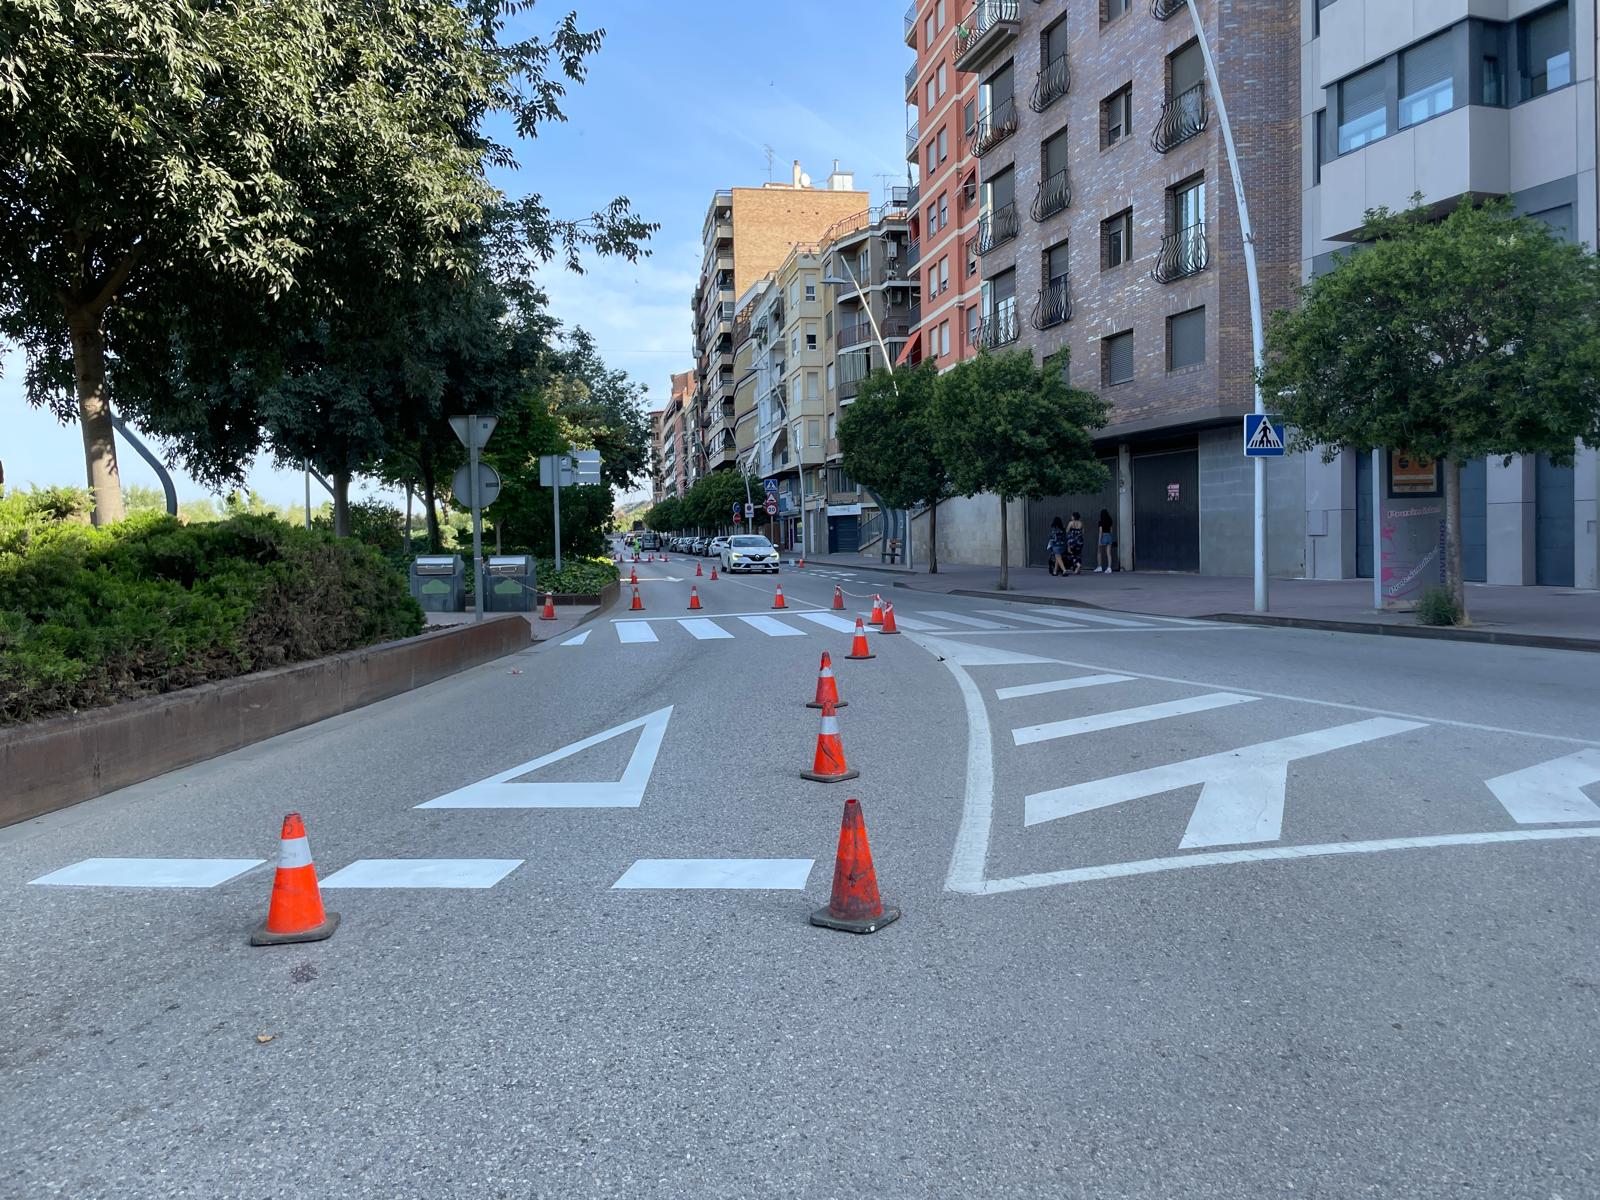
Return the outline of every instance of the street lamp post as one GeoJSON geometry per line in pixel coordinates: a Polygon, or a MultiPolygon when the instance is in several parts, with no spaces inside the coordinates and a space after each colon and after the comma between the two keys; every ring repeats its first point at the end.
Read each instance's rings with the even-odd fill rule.
{"type": "MultiPolygon", "coordinates": [[[[1266,411],[1259,381],[1264,355],[1264,341],[1261,298],[1255,251],[1253,226],[1250,221],[1237,150],[1215,64],[1198,9],[1197,0],[1186,0],[1202,54],[1215,103],[1229,164],[1242,237],[1251,315],[1254,376],[1254,412],[1259,415],[1266,411]]],[[[1266,552],[1267,509],[1266,504],[1266,459],[1254,458],[1254,611],[1268,612],[1268,594],[1266,552]]]]}

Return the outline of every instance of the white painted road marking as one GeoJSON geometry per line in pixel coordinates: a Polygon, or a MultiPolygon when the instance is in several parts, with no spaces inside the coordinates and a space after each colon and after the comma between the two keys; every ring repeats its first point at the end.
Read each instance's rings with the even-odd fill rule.
{"type": "Polygon", "coordinates": [[[359,859],[320,881],[323,889],[354,888],[396,888],[485,889],[492,887],[522,863],[523,859],[359,859]]]}
{"type": "Polygon", "coordinates": [[[741,616],[739,620],[770,637],[780,637],[805,636],[804,632],[787,625],[775,618],[760,615],[754,616],[741,616]]]}
{"type": "Polygon", "coordinates": [[[641,803],[674,708],[669,706],[630,721],[416,806],[421,809],[500,808],[571,808],[638,807],[641,803]],[[620,780],[587,782],[508,782],[565,758],[635,729],[642,732],[620,780]]]}
{"type": "Polygon", "coordinates": [[[1223,692],[1158,703],[1014,729],[1013,734],[1015,744],[1019,746],[1227,707],[1254,701],[1256,697],[1223,692]]]}
{"type": "Polygon", "coordinates": [[[897,627],[903,626],[905,629],[917,632],[943,632],[942,627],[919,619],[902,615],[896,610],[895,617],[897,627]]]}
{"type": "Polygon", "coordinates": [[[711,620],[704,618],[687,618],[679,619],[677,623],[697,640],[731,639],[733,635],[711,620]]]}
{"type": "Polygon", "coordinates": [[[1094,674],[1032,684],[1001,688],[996,691],[996,698],[1002,700],[1025,697],[1131,681],[1132,676],[1109,674],[1094,674]]]}
{"type": "Polygon", "coordinates": [[[1251,745],[1237,749],[1026,796],[1024,824],[1030,826],[1197,784],[1204,785],[1179,848],[1191,848],[1275,840],[1280,836],[1289,762],[1422,728],[1423,723],[1378,718],[1251,745]]]}
{"type": "Polygon", "coordinates": [[[564,646],[580,646],[584,644],[591,634],[592,630],[586,630],[570,638],[560,644],[564,646]]]}
{"type": "Polygon", "coordinates": [[[1047,663],[1053,660],[1002,649],[989,645],[980,645],[937,638],[918,634],[913,636],[922,645],[947,661],[963,666],[1019,665],[1047,663]]]}
{"type": "Polygon", "coordinates": [[[657,636],[649,624],[643,621],[619,621],[614,626],[620,642],[626,644],[651,643],[659,641],[657,636]]]}
{"type": "Polygon", "coordinates": [[[1009,619],[1052,628],[1065,629],[1077,629],[1083,626],[1059,619],[1035,616],[1020,612],[1015,612],[1004,610],[982,610],[988,615],[1005,617],[1009,619]]]}
{"type": "Polygon", "coordinates": [[[1600,782],[1600,750],[1585,750],[1574,754],[1503,775],[1487,781],[1487,785],[1514,820],[1522,824],[1592,821],[1600,821],[1600,806],[1586,796],[1582,789],[1600,782]]]}
{"type": "Polygon", "coordinates": [[[51,886],[169,888],[210,888],[227,881],[263,863],[264,859],[182,858],[90,858],[29,881],[33,884],[51,886]]]}
{"type": "Polygon", "coordinates": [[[695,889],[742,889],[799,890],[805,888],[814,859],[755,859],[643,859],[635,861],[612,886],[613,890],[656,889],[680,890],[695,889]]]}
{"type": "Polygon", "coordinates": [[[942,622],[962,625],[978,629],[995,630],[1007,628],[1003,624],[955,613],[933,610],[919,610],[921,615],[934,618],[942,622]]]}
{"type": "MultiPolygon", "coordinates": [[[[1122,617],[1113,617],[1096,612],[1092,612],[1079,608],[1073,607],[1069,609],[1071,620],[1129,628],[1148,628],[1152,621],[1159,623],[1161,618],[1147,618],[1133,619],[1122,617]]],[[[1034,606],[1032,611],[1041,613],[1048,612],[1060,613],[1060,609],[1034,606]]]]}
{"type": "Polygon", "coordinates": [[[795,614],[803,619],[836,631],[853,633],[855,628],[854,621],[835,616],[830,612],[806,612],[795,614]]]}

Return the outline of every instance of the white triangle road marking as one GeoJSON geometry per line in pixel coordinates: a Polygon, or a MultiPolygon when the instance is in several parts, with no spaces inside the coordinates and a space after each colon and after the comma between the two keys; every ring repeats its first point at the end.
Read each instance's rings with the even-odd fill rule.
{"type": "Polygon", "coordinates": [[[1582,789],[1600,782],[1600,750],[1588,749],[1574,754],[1496,777],[1487,781],[1487,785],[1511,817],[1520,824],[1600,821],[1600,806],[1586,796],[1582,789]]]}

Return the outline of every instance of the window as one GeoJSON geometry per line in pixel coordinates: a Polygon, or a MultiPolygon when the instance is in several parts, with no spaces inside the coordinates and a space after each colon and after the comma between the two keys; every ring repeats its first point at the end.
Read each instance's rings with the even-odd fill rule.
{"type": "Polygon", "coordinates": [[[963,107],[963,131],[969,139],[973,134],[976,118],[976,100],[968,100],[963,107]]]}
{"type": "Polygon", "coordinates": [[[1066,16],[1063,16],[1041,33],[1041,63],[1047,66],[1057,60],[1065,57],[1068,45],[1066,16]]]}
{"type": "Polygon", "coordinates": [[[939,294],[937,266],[934,265],[929,267],[928,274],[927,293],[930,299],[935,297],[939,294]]]}
{"type": "Polygon", "coordinates": [[[1313,125],[1312,164],[1314,185],[1320,185],[1321,180],[1326,132],[1326,109],[1321,109],[1314,114],[1313,125]]]}
{"type": "Polygon", "coordinates": [[[1106,23],[1116,19],[1128,13],[1131,7],[1131,0],[1101,0],[1101,22],[1106,23]]]}
{"type": "Polygon", "coordinates": [[[1546,210],[1529,214],[1532,218],[1544,222],[1553,234],[1567,243],[1575,243],[1577,239],[1574,233],[1572,205],[1569,204],[1546,210]]]}
{"type": "Polygon", "coordinates": [[[927,337],[928,343],[927,354],[930,358],[938,356],[938,330],[930,327],[927,337]]]}
{"type": "MultiPolygon", "coordinates": [[[[833,391],[836,386],[836,372],[834,363],[828,363],[826,370],[826,386],[829,391],[833,391]]],[[[830,437],[832,436],[830,426],[830,437]]]]}
{"type": "Polygon", "coordinates": [[[938,202],[939,226],[942,228],[947,225],[949,220],[948,197],[948,193],[941,193],[938,202]]]}
{"type": "Polygon", "coordinates": [[[1481,103],[1490,106],[1502,106],[1505,102],[1503,74],[1500,57],[1493,54],[1486,54],[1481,58],[1480,93],[1481,103]]]}
{"type": "Polygon", "coordinates": [[[938,85],[937,90],[937,94],[941,98],[946,94],[947,88],[947,68],[945,63],[941,62],[938,67],[937,78],[938,85]]]}
{"type": "Polygon", "coordinates": [[[807,445],[812,448],[820,447],[820,440],[821,423],[819,419],[812,418],[807,420],[806,424],[807,432],[807,445]]]}
{"type": "Polygon", "coordinates": [[[936,11],[936,29],[942,30],[946,22],[946,0],[938,0],[936,11]]]}
{"type": "Polygon", "coordinates": [[[926,148],[927,172],[930,177],[936,169],[938,162],[936,155],[936,145],[934,140],[930,139],[926,148]]]}
{"type": "Polygon", "coordinates": [[[1043,260],[1043,271],[1047,284],[1053,285],[1065,280],[1069,273],[1068,242],[1062,242],[1046,250],[1043,260]]]}
{"type": "Polygon", "coordinates": [[[1517,22],[1517,47],[1520,72],[1520,99],[1528,100],[1571,82],[1571,46],[1568,4],[1564,2],[1517,22]]]}
{"type": "Polygon", "coordinates": [[[1104,385],[1116,385],[1132,382],[1134,376],[1133,333],[1129,330],[1102,339],[1102,373],[1104,385]]]}
{"type": "Polygon", "coordinates": [[[991,216],[1000,210],[1013,204],[1015,197],[1015,168],[1007,167],[985,183],[986,212],[991,216]]]}
{"type": "Polygon", "coordinates": [[[807,324],[805,328],[806,349],[813,351],[818,348],[818,339],[817,328],[815,324],[807,324]]]}
{"type": "Polygon", "coordinates": [[[924,21],[924,47],[931,47],[935,33],[934,16],[931,11],[924,21]]]}
{"type": "Polygon", "coordinates": [[[941,323],[939,330],[939,353],[947,356],[950,352],[950,322],[947,320],[941,323]]]}
{"type": "Polygon", "coordinates": [[[937,98],[935,78],[931,77],[925,82],[925,110],[931,113],[935,105],[937,98]]]}
{"type": "Polygon", "coordinates": [[[1205,217],[1205,185],[1203,179],[1194,179],[1175,186],[1169,191],[1170,203],[1169,224],[1173,233],[1194,229],[1203,225],[1205,217]]]}
{"type": "Polygon", "coordinates": [[[972,347],[977,346],[980,324],[980,310],[976,305],[966,309],[966,326],[967,346],[972,347]]]}
{"type": "Polygon", "coordinates": [[[1385,64],[1381,63],[1339,84],[1339,107],[1338,152],[1342,154],[1368,144],[1387,135],[1387,109],[1385,97],[1385,64]]]}
{"type": "Polygon", "coordinates": [[[1168,75],[1169,97],[1177,97],[1200,85],[1204,79],[1204,58],[1196,39],[1168,57],[1168,75]]]}
{"type": "Polygon", "coordinates": [[[1452,38],[1448,32],[1404,52],[1401,57],[1399,127],[1404,128],[1449,111],[1454,107],[1452,38]]]}
{"type": "Polygon", "coordinates": [[[936,232],[940,228],[937,217],[937,204],[931,201],[927,211],[927,219],[926,224],[930,235],[936,232]]]}
{"type": "Polygon", "coordinates": [[[1200,307],[1167,318],[1167,369],[1171,371],[1202,364],[1205,360],[1205,309],[1200,307]]]}
{"type": "Polygon", "coordinates": [[[1016,273],[1013,269],[1001,273],[984,284],[986,316],[992,327],[985,336],[989,345],[1003,344],[1015,339],[1018,332],[1016,317],[1016,299],[1015,295],[1016,273]]]}
{"type": "Polygon", "coordinates": [[[977,234],[967,239],[966,245],[967,259],[967,277],[972,277],[977,274],[978,266],[977,249],[979,238],[977,234]]]}
{"type": "Polygon", "coordinates": [[[1043,220],[1067,207],[1070,202],[1070,192],[1067,185],[1067,166],[1068,144],[1067,130],[1063,129],[1044,142],[1041,148],[1042,171],[1038,194],[1033,207],[1032,214],[1035,220],[1043,220]]]}
{"type": "Polygon", "coordinates": [[[806,302],[814,302],[817,297],[815,281],[808,276],[804,286],[806,302]]]}
{"type": "Polygon", "coordinates": [[[1101,105],[1101,148],[1108,148],[1122,141],[1130,133],[1131,121],[1131,83],[1123,87],[1104,100],[1101,105]]]}
{"type": "Polygon", "coordinates": [[[791,307],[798,303],[798,281],[792,281],[789,291],[789,299],[791,307]]]}
{"type": "Polygon", "coordinates": [[[949,258],[946,256],[940,260],[938,271],[939,275],[940,291],[948,290],[949,286],[949,258]]]}
{"type": "Polygon", "coordinates": [[[938,132],[937,136],[938,156],[938,162],[942,164],[948,157],[948,149],[947,128],[941,127],[938,132]]]}
{"type": "Polygon", "coordinates": [[[805,375],[805,400],[814,402],[820,398],[819,383],[819,374],[815,371],[807,371],[805,375]]]}
{"type": "Polygon", "coordinates": [[[791,353],[797,356],[799,352],[799,333],[797,331],[791,334],[791,353]]]}
{"type": "MultiPolygon", "coordinates": [[[[835,440],[837,435],[837,423],[836,414],[829,414],[827,418],[828,428],[828,437],[829,441],[835,440]]],[[[830,366],[830,375],[832,370],[830,366]]],[[[830,380],[830,389],[832,385],[830,380]]]]}
{"type": "Polygon", "coordinates": [[[1126,209],[1102,222],[1101,238],[1102,248],[1101,258],[1102,270],[1112,269],[1125,263],[1131,256],[1131,209],[1126,209]]]}

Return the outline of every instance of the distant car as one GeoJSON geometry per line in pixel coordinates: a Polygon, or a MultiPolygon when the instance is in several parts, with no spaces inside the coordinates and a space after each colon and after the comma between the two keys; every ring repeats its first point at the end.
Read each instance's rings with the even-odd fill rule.
{"type": "Polygon", "coordinates": [[[779,572],[779,553],[767,537],[758,535],[736,535],[726,540],[720,552],[723,570],[729,573],[744,571],[762,571],[775,573],[779,572]]]}
{"type": "Polygon", "coordinates": [[[709,539],[705,555],[712,557],[720,557],[728,539],[720,536],[709,539]]]}
{"type": "Polygon", "coordinates": [[[712,538],[701,536],[695,539],[693,551],[692,552],[698,556],[708,556],[710,552],[709,548],[712,538]]]}

